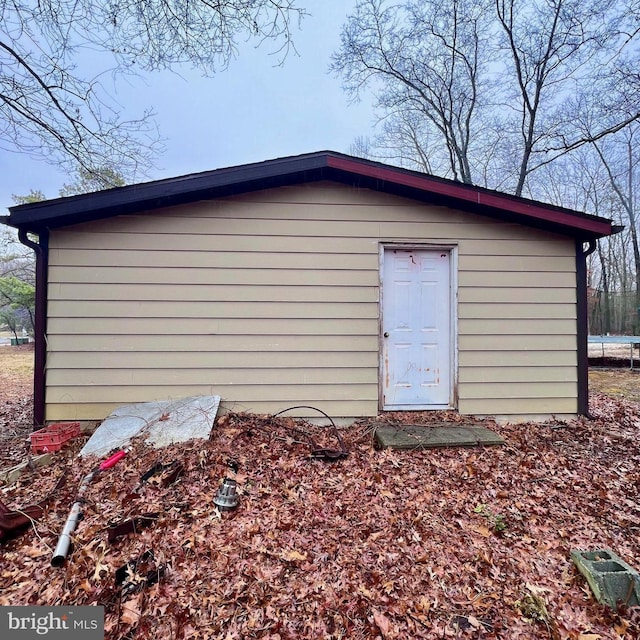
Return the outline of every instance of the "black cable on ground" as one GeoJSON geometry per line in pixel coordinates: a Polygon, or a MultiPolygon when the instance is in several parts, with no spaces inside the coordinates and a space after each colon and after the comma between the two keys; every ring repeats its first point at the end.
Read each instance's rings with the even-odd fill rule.
{"type": "Polygon", "coordinates": [[[339,445],[339,449],[337,450],[323,449],[316,447],[311,438],[308,434],[302,432],[310,441],[313,449],[312,456],[328,459],[339,459],[347,456],[347,452],[345,448],[337,427],[332,418],[322,410],[312,406],[306,405],[297,405],[282,410],[272,415],[275,418],[280,416],[284,413],[298,409],[310,409],[319,413],[329,420],[332,426],[334,435],[339,445]]]}

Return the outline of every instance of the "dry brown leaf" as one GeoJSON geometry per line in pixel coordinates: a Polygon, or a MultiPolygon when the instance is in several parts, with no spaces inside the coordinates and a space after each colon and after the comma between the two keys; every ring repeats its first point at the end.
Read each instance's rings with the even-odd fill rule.
{"type": "Polygon", "coordinates": [[[375,609],[373,611],[373,616],[375,624],[377,625],[383,637],[384,638],[388,637],[391,631],[391,622],[388,617],[379,611],[375,609]]]}
{"type": "Polygon", "coordinates": [[[33,559],[45,556],[51,552],[47,549],[42,547],[37,547],[33,546],[29,547],[25,550],[25,554],[29,557],[33,559]]]}
{"type": "Polygon", "coordinates": [[[140,608],[140,602],[143,594],[139,593],[138,595],[123,603],[122,602],[120,619],[125,624],[133,626],[137,624],[140,618],[141,613],[140,608]]]}
{"type": "Polygon", "coordinates": [[[362,585],[359,585],[357,589],[358,593],[362,594],[363,595],[367,598],[371,600],[375,600],[375,594],[371,591],[362,585]]]}
{"type": "MultiPolygon", "coordinates": [[[[509,446],[482,451],[457,449],[403,452],[376,451],[360,426],[342,431],[349,458],[329,465],[310,460],[300,434],[290,435],[299,423],[246,414],[228,414],[212,433],[211,440],[169,446],[162,458],[184,463],[183,481],[167,488],[145,482],[136,501],[130,497],[142,474],[158,460],[158,451],[137,442],[116,473],[97,477],[87,492],[86,517],[75,532],[77,547],[64,572],[51,572],[47,554],[39,558],[29,549],[51,546],[64,524],[76,486],[95,462],[75,457],[69,468],[68,490],[53,502],[37,530],[1,547],[0,604],[95,604],[113,595],[113,570],[150,549],[156,559],[137,571],[139,583],[155,565],[166,567],[156,585],[144,588],[144,611],[141,619],[139,600],[128,603],[124,619],[136,626],[136,640],[175,636],[177,628],[186,637],[207,631],[207,640],[280,636],[308,640],[325,637],[388,638],[454,637],[449,621],[458,616],[466,622],[465,637],[493,629],[490,636],[538,640],[557,626],[559,637],[590,640],[589,636],[627,640],[640,637],[640,618],[635,611],[611,613],[585,595],[586,584],[568,558],[568,548],[596,548],[605,543],[633,564],[640,518],[636,497],[640,488],[640,440],[637,436],[640,408],[600,398],[590,407],[595,419],[563,423],[490,426],[507,439],[509,446]],[[158,525],[132,534],[105,549],[101,547],[107,521],[129,518],[146,511],[168,514],[158,525]],[[237,465],[242,501],[235,511],[213,511],[211,503],[222,478],[230,474],[230,461],[237,465]],[[624,442],[600,437],[612,426],[625,437],[624,442]],[[493,534],[498,515],[509,526],[503,536],[493,534]],[[483,504],[487,515],[472,513],[470,506],[483,504]]],[[[45,495],[58,475],[54,469],[34,473],[30,480],[5,490],[2,500],[16,506],[45,495]]],[[[450,412],[393,414],[396,421],[471,421],[450,412]]],[[[319,446],[335,447],[328,430],[305,425],[319,446]]],[[[116,606],[105,616],[110,638],[115,632],[116,606]]]]}
{"type": "Polygon", "coordinates": [[[91,585],[88,580],[85,580],[80,583],[79,588],[86,592],[86,593],[90,593],[93,591],[93,587],[91,585]]]}
{"type": "Polygon", "coordinates": [[[483,626],[478,619],[471,615],[467,615],[466,618],[470,625],[476,629],[480,629],[484,627],[483,626]]]}
{"type": "Polygon", "coordinates": [[[490,537],[492,534],[491,530],[487,527],[483,525],[475,525],[470,527],[471,530],[479,534],[484,537],[490,537]]]}
{"type": "Polygon", "coordinates": [[[426,596],[421,596],[415,606],[416,610],[423,613],[428,613],[431,608],[431,603],[426,596]]]}
{"type": "Polygon", "coordinates": [[[307,560],[307,554],[303,554],[295,550],[290,550],[283,552],[282,557],[283,559],[291,562],[298,561],[303,561],[307,560]]]}
{"type": "Polygon", "coordinates": [[[109,573],[110,569],[109,565],[104,562],[106,554],[106,545],[102,541],[95,551],[99,551],[98,556],[95,561],[95,566],[92,578],[93,582],[99,581],[102,577],[103,571],[105,574],[109,573]]]}

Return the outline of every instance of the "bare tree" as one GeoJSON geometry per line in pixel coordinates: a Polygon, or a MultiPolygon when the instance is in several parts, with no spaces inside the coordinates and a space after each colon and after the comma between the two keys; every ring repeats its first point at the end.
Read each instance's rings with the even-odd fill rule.
{"type": "Polygon", "coordinates": [[[341,47],[333,56],[332,69],[343,77],[345,89],[354,97],[366,86],[376,93],[383,133],[376,139],[381,149],[394,149],[387,157],[412,158],[415,164],[459,181],[498,187],[521,196],[532,173],[586,144],[603,139],[640,118],[637,64],[638,26],[634,6],[614,0],[455,0],[449,4],[433,0],[408,0],[398,5],[386,0],[361,0],[343,29],[341,47]],[[587,113],[599,124],[586,135],[579,123],[587,113]],[[635,72],[635,84],[629,81],[635,72]]]}
{"type": "Polygon", "coordinates": [[[350,154],[358,157],[389,162],[400,166],[422,171],[428,173],[433,173],[432,160],[436,155],[435,142],[429,148],[428,141],[429,133],[424,126],[424,120],[417,114],[405,111],[400,111],[382,123],[382,130],[376,137],[374,142],[368,137],[357,137],[351,145],[349,150],[350,154]]]}
{"type": "Polygon", "coordinates": [[[638,179],[638,168],[640,161],[640,149],[638,145],[640,129],[637,125],[624,130],[601,143],[593,142],[593,147],[606,173],[610,190],[624,216],[627,231],[631,247],[633,259],[633,278],[635,297],[634,304],[635,310],[640,310],[640,246],[638,230],[638,205],[636,184],[638,179]]]}
{"type": "Polygon", "coordinates": [[[303,16],[303,11],[295,6],[295,0],[225,0],[213,2],[206,0],[146,0],[142,2],[130,0],[0,0],[0,148],[34,154],[54,162],[91,172],[96,167],[116,167],[125,175],[132,175],[138,166],[148,165],[156,148],[157,138],[148,112],[133,120],[123,120],[106,84],[110,75],[167,69],[185,63],[193,64],[207,74],[225,67],[236,54],[238,40],[270,41],[283,60],[291,46],[292,22],[303,16]],[[81,71],[86,56],[102,65],[102,73],[89,75],[81,71]]]}
{"type": "Polygon", "coordinates": [[[640,132],[638,125],[625,130],[616,138],[609,139],[603,144],[593,143],[593,147],[605,170],[609,181],[609,185],[619,204],[626,215],[633,248],[635,267],[636,289],[640,296],[640,247],[638,239],[637,218],[637,198],[635,184],[637,180],[638,165],[640,161],[638,143],[640,132]]]}
{"type": "Polygon", "coordinates": [[[548,201],[560,203],[573,209],[598,214],[612,219],[616,225],[624,228],[619,234],[599,240],[596,252],[590,258],[590,282],[593,288],[593,307],[590,315],[593,327],[598,332],[615,332],[630,333],[638,330],[640,298],[640,257],[638,231],[638,164],[640,160],[640,151],[638,147],[639,125],[636,124],[602,140],[582,147],[535,172],[527,183],[527,195],[548,201]]]}
{"type": "Polygon", "coordinates": [[[455,0],[448,2],[427,2],[413,0],[400,4],[390,4],[380,0],[362,0],[343,29],[341,49],[333,55],[331,69],[343,76],[345,88],[355,99],[363,88],[372,85],[377,88],[377,105],[386,121],[386,141],[400,133],[393,146],[405,158],[413,157],[418,166],[425,163],[439,173],[467,183],[473,182],[472,160],[474,136],[479,98],[478,92],[484,69],[487,64],[485,35],[489,1],[455,0]]]}
{"type": "Polygon", "coordinates": [[[604,112],[591,98],[607,84],[607,69],[626,47],[625,16],[619,12],[617,0],[495,0],[496,14],[502,34],[497,47],[509,57],[509,63],[500,74],[506,95],[505,106],[511,106],[513,117],[505,119],[506,129],[517,134],[518,164],[515,168],[515,194],[520,196],[530,173],[588,142],[600,139],[623,128],[640,116],[639,108],[612,122],[603,120],[591,136],[584,136],[575,125],[576,113],[584,110],[604,112]]]}

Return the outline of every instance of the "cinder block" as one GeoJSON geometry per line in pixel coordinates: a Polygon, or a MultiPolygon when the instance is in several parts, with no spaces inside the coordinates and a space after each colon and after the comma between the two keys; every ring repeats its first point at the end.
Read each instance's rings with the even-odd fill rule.
{"type": "Polygon", "coordinates": [[[571,551],[571,557],[580,572],[586,579],[597,601],[608,606],[613,609],[617,609],[619,605],[636,606],[640,605],[640,574],[611,550],[606,548],[593,550],[577,550],[571,551]]]}
{"type": "Polygon", "coordinates": [[[9,485],[13,484],[20,478],[22,474],[33,468],[43,467],[48,465],[53,461],[53,457],[50,453],[35,456],[28,461],[8,469],[0,470],[0,482],[9,485]]]}

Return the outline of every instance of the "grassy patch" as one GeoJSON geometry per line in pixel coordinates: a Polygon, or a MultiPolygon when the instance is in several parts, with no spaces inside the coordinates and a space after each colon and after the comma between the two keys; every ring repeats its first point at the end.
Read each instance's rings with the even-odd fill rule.
{"type": "Polygon", "coordinates": [[[26,346],[24,347],[14,347],[6,346],[0,347],[0,382],[3,386],[20,385],[29,385],[32,383],[34,364],[34,354],[32,345],[26,346]]]}
{"type": "Polygon", "coordinates": [[[631,401],[640,402],[640,369],[635,369],[622,368],[613,370],[604,370],[590,369],[589,376],[590,391],[603,393],[612,397],[624,398],[631,401]]]}

